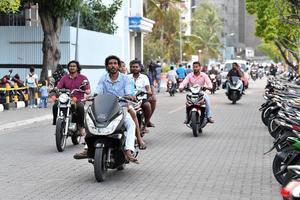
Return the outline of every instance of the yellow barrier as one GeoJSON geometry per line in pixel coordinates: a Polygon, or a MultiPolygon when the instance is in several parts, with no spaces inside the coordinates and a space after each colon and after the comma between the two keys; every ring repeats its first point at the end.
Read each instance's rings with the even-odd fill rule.
{"type": "MultiPolygon", "coordinates": [[[[22,87],[18,87],[17,83],[14,83],[14,87],[12,88],[11,88],[9,83],[6,83],[5,88],[0,88],[0,91],[5,91],[6,93],[5,100],[4,109],[8,110],[9,108],[10,98],[9,91],[27,90],[29,88],[28,86],[22,87]]],[[[28,103],[29,97],[28,93],[25,93],[24,96],[25,105],[28,106],[28,103]]],[[[13,98],[13,101],[15,105],[16,108],[18,100],[18,96],[16,93],[13,98]]],[[[36,91],[34,96],[35,104],[37,104],[38,95],[38,91],[36,91]]],[[[38,84],[38,87],[41,87],[42,85],[43,84],[38,84]]],[[[49,82],[46,82],[46,86],[47,84],[49,82]]]]}

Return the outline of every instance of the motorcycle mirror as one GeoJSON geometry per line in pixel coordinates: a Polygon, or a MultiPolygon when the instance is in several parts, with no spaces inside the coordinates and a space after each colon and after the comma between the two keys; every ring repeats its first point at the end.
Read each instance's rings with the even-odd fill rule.
{"type": "Polygon", "coordinates": [[[87,80],[83,80],[82,85],[84,86],[89,84],[89,81],[87,80]]]}

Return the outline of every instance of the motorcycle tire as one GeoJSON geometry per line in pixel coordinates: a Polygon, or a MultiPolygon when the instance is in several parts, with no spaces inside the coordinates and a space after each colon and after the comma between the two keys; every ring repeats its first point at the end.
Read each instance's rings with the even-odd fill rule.
{"type": "Polygon", "coordinates": [[[125,164],[123,164],[117,167],[118,172],[119,171],[121,171],[125,169],[125,164]]]}
{"type": "Polygon", "coordinates": [[[272,168],[273,172],[273,174],[275,178],[278,182],[279,183],[282,185],[284,181],[284,178],[285,174],[279,175],[276,174],[281,170],[281,169],[284,165],[283,161],[285,160],[277,155],[275,155],[273,162],[272,168]]]}
{"type": "Polygon", "coordinates": [[[103,182],[105,180],[107,173],[106,161],[107,155],[104,149],[105,148],[100,147],[95,149],[94,164],[94,171],[95,177],[97,182],[103,182]]]}
{"type": "Polygon", "coordinates": [[[276,139],[277,135],[276,129],[281,125],[276,124],[275,119],[275,117],[271,117],[273,118],[269,120],[268,125],[268,130],[270,134],[274,139],[275,137],[276,139]]]}
{"type": "Polygon", "coordinates": [[[192,112],[191,115],[191,125],[193,133],[194,138],[195,137],[198,137],[199,125],[197,118],[198,118],[197,115],[197,113],[196,112],[192,112]]]}
{"type": "Polygon", "coordinates": [[[56,147],[58,151],[59,152],[63,152],[65,148],[66,144],[66,136],[63,135],[65,130],[65,121],[62,119],[57,119],[56,126],[55,139],[56,137],[56,147]]]}
{"type": "Polygon", "coordinates": [[[268,117],[270,114],[270,112],[271,108],[269,107],[265,109],[264,109],[261,114],[261,119],[264,125],[267,126],[268,126],[268,117]]]}

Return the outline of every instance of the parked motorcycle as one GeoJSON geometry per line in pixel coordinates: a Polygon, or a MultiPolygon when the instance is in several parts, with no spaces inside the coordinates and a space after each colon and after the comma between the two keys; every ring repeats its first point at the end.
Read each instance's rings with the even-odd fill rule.
{"type": "Polygon", "coordinates": [[[186,95],[186,104],[188,111],[189,111],[188,116],[187,126],[192,129],[194,137],[198,137],[199,134],[202,133],[202,130],[206,125],[208,121],[207,120],[205,109],[205,102],[204,95],[203,91],[207,89],[206,88],[202,88],[198,85],[194,85],[187,91],[191,92],[186,95]]]}
{"type": "Polygon", "coordinates": [[[88,108],[85,116],[86,136],[86,142],[88,146],[88,161],[94,165],[94,174],[97,181],[100,182],[104,181],[106,177],[108,169],[114,169],[123,170],[125,165],[129,162],[125,159],[124,152],[124,147],[126,138],[125,134],[126,130],[125,131],[124,119],[127,112],[126,108],[121,107],[119,103],[123,102],[127,103],[129,101],[124,98],[118,97],[112,95],[106,94],[95,96],[92,104],[88,108]]]}
{"type": "Polygon", "coordinates": [[[55,133],[56,145],[58,151],[60,152],[64,151],[66,144],[67,138],[71,136],[72,143],[75,145],[79,144],[81,137],[79,131],[78,125],[76,123],[74,119],[74,113],[71,108],[72,106],[76,106],[76,103],[77,99],[72,97],[75,91],[76,92],[85,92],[85,91],[81,89],[89,83],[85,79],[79,89],[75,89],[71,91],[67,89],[59,89],[57,90],[58,96],[58,106],[57,104],[58,110],[58,114],[56,124],[56,129],[55,133]]]}
{"type": "Polygon", "coordinates": [[[210,74],[209,77],[212,83],[211,95],[212,94],[214,94],[217,88],[217,76],[214,74],[210,74]]]}
{"type": "Polygon", "coordinates": [[[281,195],[283,198],[283,200],[296,200],[300,199],[300,166],[298,165],[290,165],[292,166],[288,166],[288,174],[285,176],[288,176],[287,179],[283,185],[283,186],[280,191],[281,195]]]}
{"type": "Polygon", "coordinates": [[[240,89],[243,83],[242,82],[239,78],[240,77],[236,77],[234,76],[230,78],[232,79],[230,80],[229,80],[227,84],[228,84],[228,90],[226,94],[229,100],[233,102],[231,103],[234,104],[242,97],[242,93],[241,93],[240,89]]]}
{"type": "Polygon", "coordinates": [[[176,87],[175,82],[174,84],[172,80],[168,80],[167,84],[167,88],[170,95],[170,96],[174,96],[174,95],[176,91],[176,87]]]}

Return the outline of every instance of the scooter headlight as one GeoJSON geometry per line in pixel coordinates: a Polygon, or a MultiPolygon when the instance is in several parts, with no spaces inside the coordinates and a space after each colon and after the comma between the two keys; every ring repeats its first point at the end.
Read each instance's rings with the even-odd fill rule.
{"type": "Polygon", "coordinates": [[[68,101],[69,97],[67,94],[64,93],[59,96],[59,101],[62,103],[66,103],[68,101]]]}
{"type": "Polygon", "coordinates": [[[113,133],[115,131],[122,119],[123,115],[120,115],[114,119],[114,120],[109,123],[107,127],[101,128],[96,128],[90,116],[87,113],[86,118],[86,122],[89,132],[95,135],[109,135],[113,133]]]}

